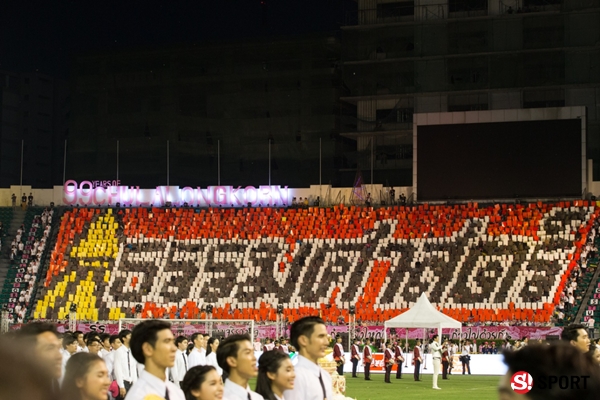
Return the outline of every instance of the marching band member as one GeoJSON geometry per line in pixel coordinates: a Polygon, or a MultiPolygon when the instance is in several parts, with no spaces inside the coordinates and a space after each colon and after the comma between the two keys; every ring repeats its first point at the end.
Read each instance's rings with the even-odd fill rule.
{"type": "Polygon", "coordinates": [[[365,369],[365,380],[371,380],[370,377],[370,367],[372,360],[372,353],[370,345],[371,339],[370,341],[370,337],[365,339],[365,344],[363,350],[363,362],[365,369]]]}

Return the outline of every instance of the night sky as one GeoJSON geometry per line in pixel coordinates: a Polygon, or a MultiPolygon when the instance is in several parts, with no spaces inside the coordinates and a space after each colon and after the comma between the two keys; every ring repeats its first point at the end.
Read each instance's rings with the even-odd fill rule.
{"type": "Polygon", "coordinates": [[[68,79],[72,56],[100,51],[160,47],[242,39],[246,38],[292,36],[316,32],[334,32],[344,23],[346,13],[357,9],[354,0],[234,0],[158,1],[89,1],[7,0],[0,3],[0,69],[16,72],[28,72],[37,71],[56,77],[68,79]]]}

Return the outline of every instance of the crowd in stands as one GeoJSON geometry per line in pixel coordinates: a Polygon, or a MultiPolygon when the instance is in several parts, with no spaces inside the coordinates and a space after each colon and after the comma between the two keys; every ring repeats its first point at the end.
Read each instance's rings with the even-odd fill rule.
{"type": "Polygon", "coordinates": [[[14,321],[18,323],[23,323],[31,303],[31,298],[37,281],[41,257],[46,247],[51,230],[51,226],[52,216],[54,212],[52,209],[45,209],[41,215],[36,215],[33,220],[29,231],[25,234],[24,224],[18,229],[12,245],[11,260],[16,260],[20,268],[26,270],[21,279],[20,291],[18,295],[18,301],[14,308],[13,315],[14,321]]]}
{"type": "Polygon", "coordinates": [[[581,285],[587,273],[593,274],[592,269],[596,269],[598,260],[596,259],[598,250],[597,245],[597,233],[600,226],[600,220],[596,220],[591,228],[584,246],[582,247],[581,256],[568,279],[563,291],[560,295],[560,300],[555,310],[553,323],[571,323],[574,316],[572,312],[576,303],[581,301],[581,295],[576,298],[575,295],[578,285],[581,285]]]}
{"type": "Polygon", "coordinates": [[[39,292],[34,315],[38,318],[64,319],[73,301],[83,310],[77,319],[107,320],[134,316],[136,306],[141,304],[143,317],[200,318],[206,315],[206,305],[214,305],[213,318],[275,320],[277,316],[274,300],[296,307],[283,306],[283,318],[290,322],[307,315],[320,315],[329,323],[348,323],[350,304],[356,304],[356,322],[370,325],[380,323],[403,312],[420,292],[426,291],[432,303],[444,305],[441,311],[467,325],[548,325],[561,294],[577,275],[583,258],[589,257],[596,231],[588,232],[599,210],[582,201],[551,204],[541,203],[480,206],[473,204],[446,206],[387,207],[378,209],[354,207],[268,209],[118,209],[114,215],[107,210],[79,208],[67,211],[64,215],[45,281],[46,288],[39,292]],[[78,300],[67,298],[67,293],[81,293],[78,300]],[[236,293],[229,301],[224,297],[235,289],[236,293]],[[556,296],[552,290],[560,279],[556,296]]]}

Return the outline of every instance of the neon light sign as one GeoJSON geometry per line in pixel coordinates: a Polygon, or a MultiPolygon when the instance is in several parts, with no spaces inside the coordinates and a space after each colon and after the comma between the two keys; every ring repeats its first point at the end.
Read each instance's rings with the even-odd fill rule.
{"type": "Polygon", "coordinates": [[[169,202],[175,206],[181,206],[186,203],[193,207],[241,207],[249,205],[256,206],[285,206],[289,204],[289,191],[288,187],[262,185],[258,187],[250,186],[243,187],[223,186],[211,186],[204,188],[180,187],[174,186],[160,186],[155,189],[142,189],[138,187],[124,186],[97,186],[90,181],[83,181],[79,184],[73,180],[68,180],[63,186],[63,201],[64,205],[101,206],[116,205],[140,207],[153,206],[159,207],[164,206],[169,202]]]}

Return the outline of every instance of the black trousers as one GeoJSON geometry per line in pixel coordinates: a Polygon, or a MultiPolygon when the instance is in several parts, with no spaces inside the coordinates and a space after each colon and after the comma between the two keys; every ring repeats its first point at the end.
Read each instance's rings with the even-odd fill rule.
{"type": "Polygon", "coordinates": [[[392,365],[390,364],[386,364],[385,369],[385,380],[383,380],[387,383],[391,383],[390,377],[391,373],[392,365]]]}
{"type": "Polygon", "coordinates": [[[414,380],[417,381],[419,380],[420,370],[421,362],[417,360],[415,360],[414,363],[414,368],[415,366],[414,373],[414,380]]]}
{"type": "Polygon", "coordinates": [[[357,377],[357,369],[359,360],[355,358],[352,358],[352,377],[357,377]]]}
{"type": "MultiPolygon", "coordinates": [[[[124,381],[124,387],[127,393],[128,393],[131,388],[134,382],[124,381]]],[[[118,400],[122,400],[125,398],[120,395],[115,398],[118,400]]]]}
{"type": "Polygon", "coordinates": [[[339,376],[343,376],[344,363],[340,363],[340,365],[336,367],[336,370],[339,376]]]}
{"type": "Polygon", "coordinates": [[[470,361],[462,361],[462,374],[465,374],[465,370],[469,373],[467,374],[471,374],[470,367],[470,361]]]}
{"type": "Polygon", "coordinates": [[[365,380],[369,380],[370,378],[370,367],[371,363],[365,363],[364,376],[365,374],[365,380]]]}
{"type": "Polygon", "coordinates": [[[397,379],[401,379],[402,375],[402,362],[400,362],[398,361],[396,365],[397,365],[396,378],[397,379]]]}
{"type": "Polygon", "coordinates": [[[449,362],[447,361],[442,361],[442,379],[448,379],[447,377],[449,365],[449,362]]]}

